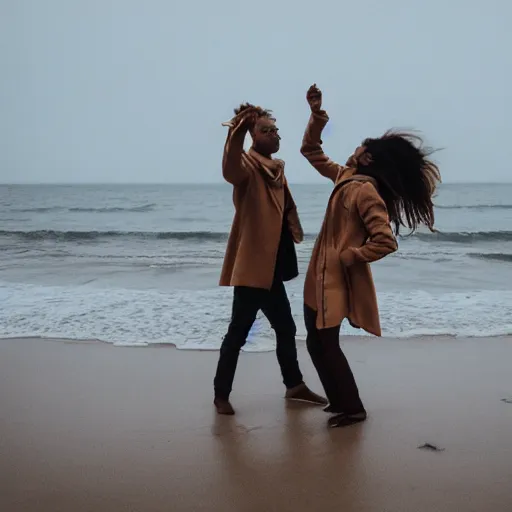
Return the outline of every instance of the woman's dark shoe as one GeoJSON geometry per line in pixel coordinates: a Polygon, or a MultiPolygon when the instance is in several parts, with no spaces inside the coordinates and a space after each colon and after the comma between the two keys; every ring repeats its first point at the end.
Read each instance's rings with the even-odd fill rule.
{"type": "Polygon", "coordinates": [[[335,415],[328,420],[328,427],[333,428],[345,427],[359,423],[365,421],[367,418],[367,414],[364,410],[363,412],[352,414],[346,414],[344,413],[335,415]]]}
{"type": "Polygon", "coordinates": [[[327,413],[334,414],[342,414],[343,412],[341,409],[336,407],[329,403],[326,407],[323,408],[323,411],[327,413]]]}
{"type": "Polygon", "coordinates": [[[233,415],[236,413],[235,412],[232,406],[229,401],[229,400],[218,398],[216,397],[214,400],[214,404],[216,408],[218,414],[225,415],[233,415]]]}

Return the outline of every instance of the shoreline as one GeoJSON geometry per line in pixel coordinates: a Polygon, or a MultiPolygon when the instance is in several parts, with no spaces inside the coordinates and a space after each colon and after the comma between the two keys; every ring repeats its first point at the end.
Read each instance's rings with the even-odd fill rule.
{"type": "MultiPolygon", "coordinates": [[[[104,342],[28,339],[0,340],[0,509],[11,512],[109,512],[212,511],[217,512],[307,511],[337,508],[346,512],[451,512],[459,510],[466,512],[509,512],[512,508],[512,447],[511,443],[512,405],[504,400],[512,399],[512,337],[480,339],[428,338],[409,340],[368,338],[342,339],[342,345],[353,370],[370,417],[365,423],[344,429],[326,429],[327,414],[318,408],[285,401],[275,353],[242,353],[232,398],[237,415],[223,418],[213,413],[212,381],[218,356],[210,351],[184,350],[118,350],[104,342]],[[445,450],[437,452],[418,448],[427,443],[445,450]]],[[[299,360],[307,383],[317,392],[321,388],[304,346],[299,343],[299,360]]]]}
{"type": "MultiPolygon", "coordinates": [[[[5,342],[19,341],[23,342],[30,341],[53,342],[71,344],[75,343],[80,344],[98,344],[110,346],[118,348],[168,348],[188,352],[218,352],[221,347],[208,347],[202,348],[196,345],[189,347],[185,346],[181,346],[173,342],[118,342],[99,339],[79,338],[73,338],[61,336],[28,335],[12,336],[4,336],[0,334],[0,343],[5,342]]],[[[460,341],[467,340],[482,341],[500,339],[506,339],[512,341],[512,333],[475,335],[471,336],[462,334],[422,334],[399,337],[386,336],[378,337],[368,334],[363,335],[342,333],[340,336],[340,343],[366,342],[372,340],[378,342],[417,342],[451,340],[456,340],[460,341]]],[[[250,354],[267,353],[275,352],[275,347],[270,348],[250,349],[243,347],[241,352],[250,354]]],[[[306,335],[297,334],[296,341],[300,344],[305,344],[306,340],[306,335]]]]}

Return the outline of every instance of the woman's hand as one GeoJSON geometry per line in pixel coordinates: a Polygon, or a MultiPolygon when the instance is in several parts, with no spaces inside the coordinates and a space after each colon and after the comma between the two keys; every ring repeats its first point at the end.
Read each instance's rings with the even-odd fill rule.
{"type": "Polygon", "coordinates": [[[308,89],[307,93],[306,98],[312,112],[316,113],[320,111],[322,106],[322,93],[320,89],[314,84],[308,89]]]}

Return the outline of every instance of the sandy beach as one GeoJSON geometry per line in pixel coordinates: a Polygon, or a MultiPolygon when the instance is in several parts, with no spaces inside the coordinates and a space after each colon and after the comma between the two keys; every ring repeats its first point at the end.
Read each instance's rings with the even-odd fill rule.
{"type": "MultiPolygon", "coordinates": [[[[370,416],[365,424],[342,429],[326,429],[327,415],[320,409],[285,402],[274,352],[242,355],[232,400],[238,414],[232,418],[215,416],[211,403],[211,384],[218,352],[179,351],[169,347],[120,348],[97,342],[72,342],[37,339],[0,340],[0,510],[7,512],[37,512],[282,511],[339,510],[346,512],[507,512],[512,510],[512,402],[512,338],[471,339],[425,338],[408,340],[352,339],[342,344],[352,365],[370,416]],[[427,442],[445,451],[417,449],[427,442]]],[[[307,382],[318,391],[321,387],[303,346],[299,356],[307,382]]]]}

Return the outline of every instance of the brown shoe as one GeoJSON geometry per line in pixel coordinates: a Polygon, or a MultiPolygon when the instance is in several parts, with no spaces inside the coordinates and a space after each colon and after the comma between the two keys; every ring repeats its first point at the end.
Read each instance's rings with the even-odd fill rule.
{"type": "Polygon", "coordinates": [[[285,396],[286,399],[291,400],[305,402],[317,405],[327,405],[328,401],[324,398],[318,395],[313,392],[307,387],[305,383],[303,383],[295,387],[288,389],[285,396]]]}
{"type": "Polygon", "coordinates": [[[219,398],[215,398],[214,400],[214,404],[216,408],[218,414],[225,415],[233,415],[236,413],[235,412],[232,406],[228,400],[223,399],[219,398]]]}

